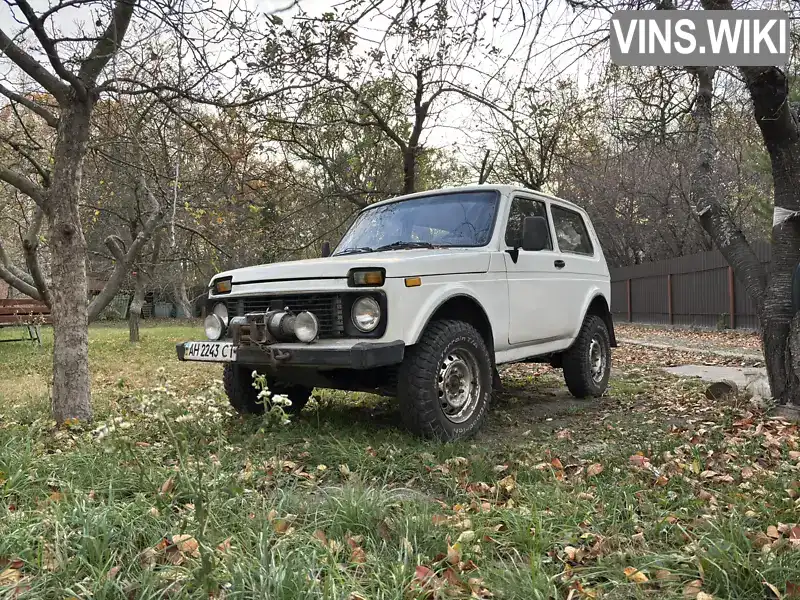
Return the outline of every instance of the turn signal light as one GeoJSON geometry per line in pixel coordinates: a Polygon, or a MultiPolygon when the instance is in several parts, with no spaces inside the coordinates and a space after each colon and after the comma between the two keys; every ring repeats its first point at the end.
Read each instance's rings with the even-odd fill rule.
{"type": "Polygon", "coordinates": [[[385,281],[385,269],[365,269],[363,270],[351,270],[348,278],[350,287],[364,287],[368,286],[373,287],[378,287],[383,285],[385,281]]]}
{"type": "Polygon", "coordinates": [[[214,290],[215,294],[220,294],[229,293],[232,288],[232,278],[228,278],[216,281],[214,285],[214,290]]]}
{"type": "Polygon", "coordinates": [[[407,277],[409,278],[405,278],[405,286],[408,287],[416,287],[421,286],[421,278],[419,277],[407,277]]]}

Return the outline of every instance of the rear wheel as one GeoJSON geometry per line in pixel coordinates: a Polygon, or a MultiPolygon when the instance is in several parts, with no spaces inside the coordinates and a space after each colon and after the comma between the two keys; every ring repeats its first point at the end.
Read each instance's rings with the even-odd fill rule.
{"type": "Polygon", "coordinates": [[[482,337],[474,327],[461,321],[444,320],[431,323],[416,344],[408,348],[398,375],[398,398],[404,423],[413,433],[425,437],[448,441],[464,438],[476,433],[486,416],[490,402],[493,382],[491,357],[482,337]]]}
{"type": "MultiPolygon", "coordinates": [[[[223,372],[223,382],[225,391],[231,405],[238,414],[264,414],[264,403],[258,399],[259,390],[254,387],[252,375],[253,368],[233,363],[226,363],[223,372]]],[[[284,408],[285,412],[291,414],[298,414],[308,401],[313,389],[305,386],[283,383],[271,377],[267,377],[267,385],[271,394],[286,395],[292,402],[291,406],[284,408]]]]}
{"type": "Polygon", "coordinates": [[[582,326],[581,330],[572,346],[563,354],[562,364],[566,385],[573,396],[580,398],[601,396],[607,389],[611,366],[611,349],[609,332],[603,319],[595,315],[587,315],[582,326]]]}

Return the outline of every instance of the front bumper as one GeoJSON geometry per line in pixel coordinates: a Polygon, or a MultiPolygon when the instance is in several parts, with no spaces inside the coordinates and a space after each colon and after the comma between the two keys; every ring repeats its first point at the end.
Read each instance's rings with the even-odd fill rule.
{"type": "MultiPolygon", "coordinates": [[[[273,368],[288,367],[327,368],[343,368],[361,370],[402,363],[406,344],[401,340],[389,342],[358,342],[351,345],[320,345],[297,343],[277,343],[269,345],[238,345],[235,363],[251,366],[268,366],[273,368]]],[[[188,361],[193,360],[185,356],[185,347],[182,342],[175,346],[180,361],[188,361]]]]}

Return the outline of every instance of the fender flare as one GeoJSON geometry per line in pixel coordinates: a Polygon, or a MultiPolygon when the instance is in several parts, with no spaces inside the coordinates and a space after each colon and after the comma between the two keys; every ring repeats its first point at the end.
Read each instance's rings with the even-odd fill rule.
{"type": "Polygon", "coordinates": [[[424,317],[420,319],[416,322],[421,324],[408,333],[408,345],[416,344],[422,334],[432,321],[434,316],[444,305],[453,300],[462,298],[472,303],[479,310],[482,317],[488,327],[488,338],[486,341],[494,349],[494,328],[490,319],[485,309],[480,301],[465,288],[450,288],[447,293],[440,296],[435,296],[426,306],[424,317]]]}

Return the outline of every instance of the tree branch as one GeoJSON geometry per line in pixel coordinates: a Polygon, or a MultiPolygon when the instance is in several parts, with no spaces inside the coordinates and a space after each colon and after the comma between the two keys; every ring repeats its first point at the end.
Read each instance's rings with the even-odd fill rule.
{"type": "Polygon", "coordinates": [[[164,215],[164,209],[147,186],[143,175],[138,186],[147,197],[152,207],[152,212],[126,252],[123,247],[120,239],[113,235],[106,238],[106,244],[116,261],[113,273],[100,293],[91,302],[88,307],[89,321],[94,320],[111,301],[116,294],[142,248],[152,236],[155,230],[161,225],[164,215]]]}
{"type": "Polygon", "coordinates": [[[87,97],[87,93],[86,88],[80,80],[71,72],[65,67],[58,54],[55,42],[49,36],[44,28],[44,21],[38,17],[28,0],[16,0],[16,4],[20,9],[40,43],[57,75],[72,85],[79,97],[84,101],[87,97]]]}
{"type": "Polygon", "coordinates": [[[13,102],[16,102],[27,108],[42,118],[51,128],[57,128],[58,124],[58,117],[42,106],[26,97],[11,90],[0,84],[0,93],[8,98],[13,102]]]}
{"type": "Polygon", "coordinates": [[[82,64],[79,73],[79,79],[92,87],[98,77],[109,61],[118,50],[130,24],[137,0],[116,0],[111,20],[103,35],[87,58],[82,64]]]}
{"type": "Polygon", "coordinates": [[[63,105],[68,102],[68,89],[67,85],[49,72],[37,61],[13,42],[5,33],[1,28],[0,30],[0,52],[6,56],[23,71],[46,90],[55,97],[59,104],[63,105]]]}
{"type": "Polygon", "coordinates": [[[48,285],[41,270],[38,258],[39,235],[44,215],[43,209],[37,206],[27,233],[23,239],[22,243],[26,264],[41,298],[49,307],[52,307],[52,299],[48,285]]]}
{"type": "Polygon", "coordinates": [[[36,287],[27,281],[21,276],[25,275],[18,270],[10,261],[6,253],[1,240],[0,241],[0,279],[4,280],[12,287],[24,294],[38,300],[42,300],[36,287]]]}
{"type": "Polygon", "coordinates": [[[46,204],[46,194],[43,188],[23,175],[13,170],[0,166],[0,181],[3,181],[11,185],[34,200],[38,206],[43,208],[46,204]]]}
{"type": "Polygon", "coordinates": [[[19,144],[9,137],[3,137],[2,140],[23,157],[28,160],[41,177],[42,179],[44,189],[45,188],[49,187],[51,180],[50,171],[42,166],[35,157],[19,144]]]}

